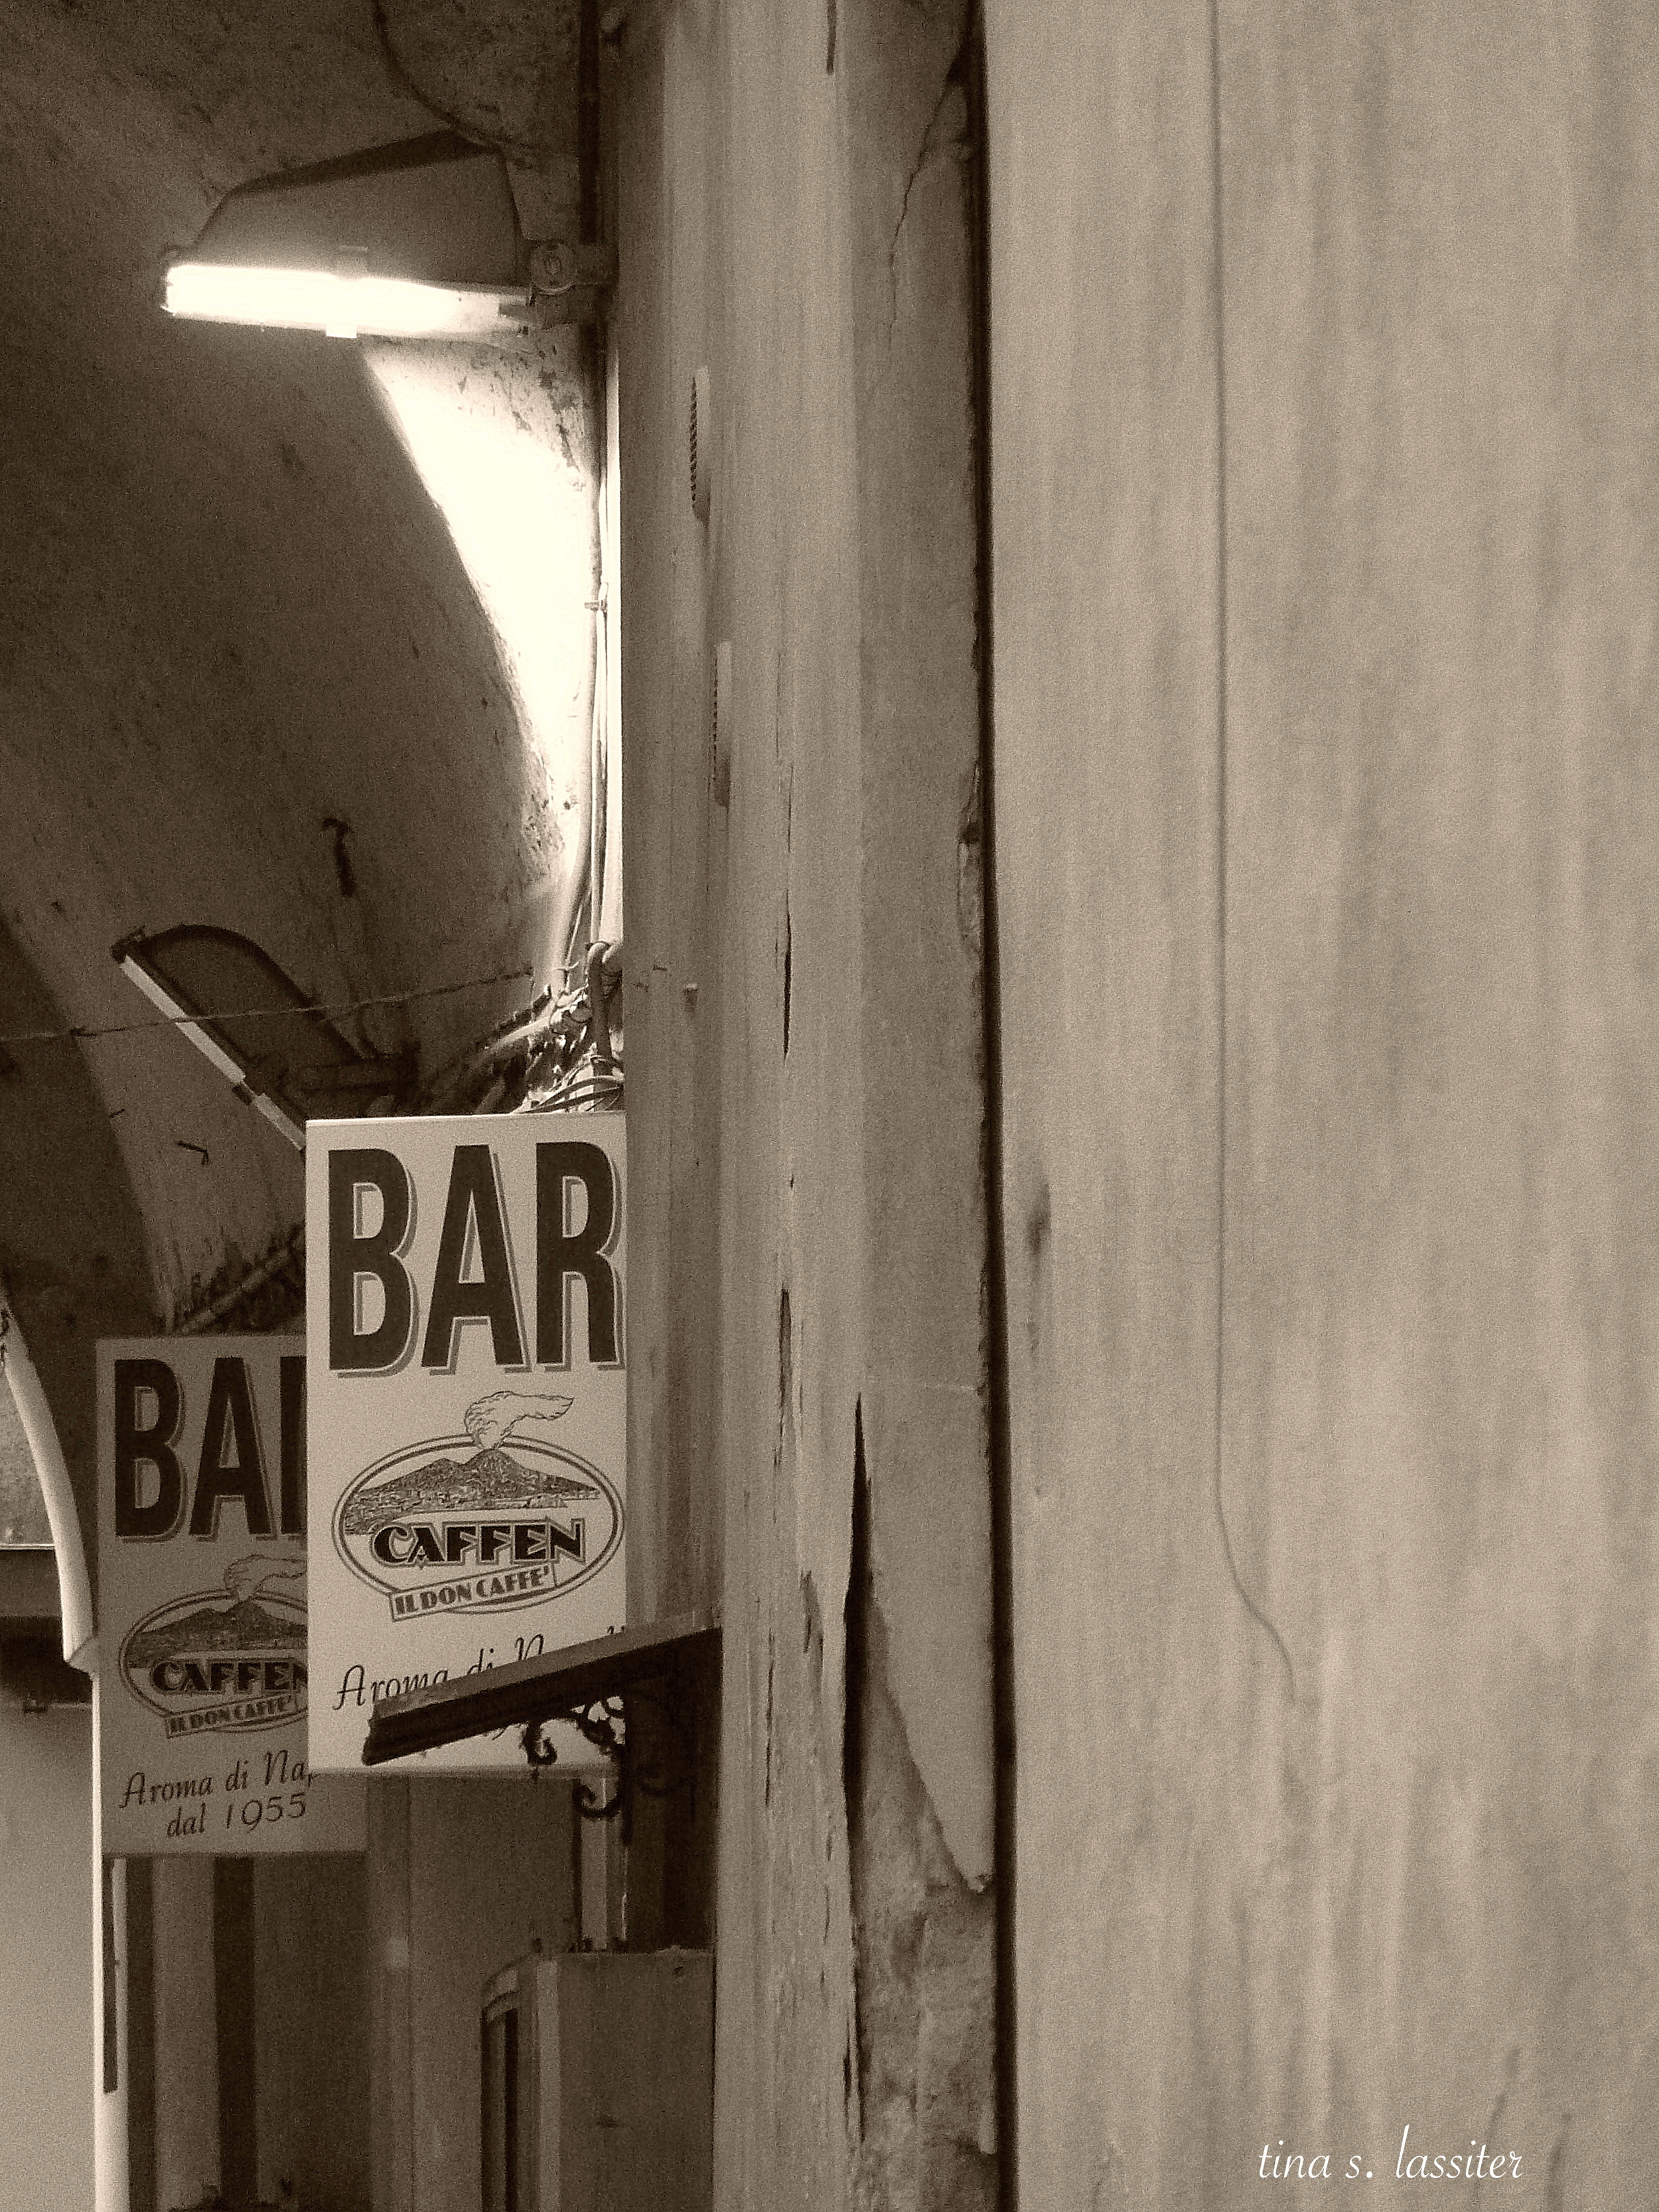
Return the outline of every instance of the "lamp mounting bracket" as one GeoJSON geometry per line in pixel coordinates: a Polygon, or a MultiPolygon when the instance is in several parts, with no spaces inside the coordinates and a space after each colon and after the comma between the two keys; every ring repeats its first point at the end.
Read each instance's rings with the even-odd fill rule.
{"type": "Polygon", "coordinates": [[[617,259],[614,247],[603,244],[578,243],[567,238],[550,238],[532,242],[529,248],[529,270],[533,316],[538,327],[603,320],[609,294],[616,283],[617,259]]]}

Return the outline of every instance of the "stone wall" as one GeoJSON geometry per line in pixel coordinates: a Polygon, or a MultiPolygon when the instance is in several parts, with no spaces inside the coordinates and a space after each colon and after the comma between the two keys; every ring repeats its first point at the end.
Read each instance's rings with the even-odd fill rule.
{"type": "Polygon", "coordinates": [[[960,9],[849,5],[830,9],[695,5],[630,10],[617,46],[623,487],[634,1498],[629,1609],[644,1618],[719,1599],[724,1609],[716,2139],[716,2201],[733,2206],[977,2207],[994,2198],[993,1809],[977,799],[979,747],[969,198],[960,9]],[[710,479],[707,520],[694,510],[688,469],[691,392],[708,369],[697,451],[710,479]]]}
{"type": "Polygon", "coordinates": [[[1236,2206],[1281,2156],[1392,2179],[1400,2156],[1521,2155],[1504,2201],[1559,2209],[1641,2194],[1653,2166],[1655,1273],[1651,1243],[1656,773],[1653,633],[1656,25],[1621,0],[1575,9],[1138,3],[1109,11],[990,9],[997,795],[1015,1470],[1020,2200],[1048,2208],[1236,2206]]]}

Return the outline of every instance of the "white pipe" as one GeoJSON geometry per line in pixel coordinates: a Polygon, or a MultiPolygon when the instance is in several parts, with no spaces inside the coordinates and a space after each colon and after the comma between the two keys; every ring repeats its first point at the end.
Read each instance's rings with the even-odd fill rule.
{"type": "Polygon", "coordinates": [[[68,1663],[90,1674],[96,1670],[95,1620],[78,1510],[52,1414],[7,1294],[0,1285],[0,1364],[9,1382],[43,1493],[53,1540],[58,1568],[64,1656],[68,1663]]]}
{"type": "Polygon", "coordinates": [[[601,415],[599,434],[594,442],[594,503],[598,553],[598,581],[593,606],[595,679],[593,687],[589,767],[589,848],[588,948],[602,940],[607,852],[608,813],[606,787],[609,738],[611,573],[613,566],[608,526],[611,491],[609,465],[610,381],[607,365],[599,400],[601,415]]]}
{"type": "Polygon", "coordinates": [[[609,944],[618,945],[624,936],[622,822],[623,731],[621,708],[621,669],[619,358],[614,325],[607,337],[605,453],[601,489],[604,618],[605,639],[605,786],[606,813],[602,867],[603,893],[596,935],[609,944]]]}

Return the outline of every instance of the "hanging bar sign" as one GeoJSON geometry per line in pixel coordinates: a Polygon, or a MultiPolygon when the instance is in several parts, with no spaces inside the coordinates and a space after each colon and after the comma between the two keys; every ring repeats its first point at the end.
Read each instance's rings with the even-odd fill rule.
{"type": "Polygon", "coordinates": [[[338,1851],[363,1848],[363,1790],[334,1777],[313,1785],[308,1765],[304,1343],[297,1337],[205,1336],[100,1341],[98,1349],[100,1609],[98,1729],[104,1849],[113,1855],[338,1851]]]}
{"type": "MultiPolygon", "coordinates": [[[[310,1508],[313,1529],[311,1755],[321,1768],[357,1768],[374,1699],[605,1635],[624,1626],[625,1421],[623,1121],[619,1115],[522,1115],[312,1122],[307,1131],[310,1508]]],[[[456,1746],[441,1764],[523,1763],[514,1736],[456,1746]]],[[[574,1729],[549,1733],[567,1764],[594,1763],[574,1729]]]]}

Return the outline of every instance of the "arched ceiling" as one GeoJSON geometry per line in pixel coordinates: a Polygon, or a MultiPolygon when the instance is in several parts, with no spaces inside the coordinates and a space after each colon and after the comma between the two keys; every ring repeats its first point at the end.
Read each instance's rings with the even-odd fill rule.
{"type": "MultiPolygon", "coordinates": [[[[527,736],[510,662],[354,346],[310,336],[173,323],[158,308],[163,260],[192,240],[220,193],[240,179],[431,130],[366,0],[0,0],[0,340],[6,410],[0,489],[0,1033],[129,1024],[151,1012],[109,958],[117,938],[189,921],[252,937],[307,990],[332,1004],[529,968],[534,976],[362,1018],[370,1042],[416,1045],[429,1068],[524,1002],[548,979],[576,864],[574,790],[527,736]],[[335,822],[350,824],[349,872],[337,868],[335,822]]],[[[176,1316],[199,1285],[258,1255],[300,1218],[301,1160],[179,1037],[155,1027],[123,1036],[8,1046],[0,1083],[0,1262],[78,1474],[94,1335],[176,1316]]],[[[465,9],[411,9],[408,40],[429,67],[465,47],[465,9]]],[[[533,360],[501,372],[546,384],[533,360]]],[[[495,9],[493,30],[533,11],[495,9]]]]}

